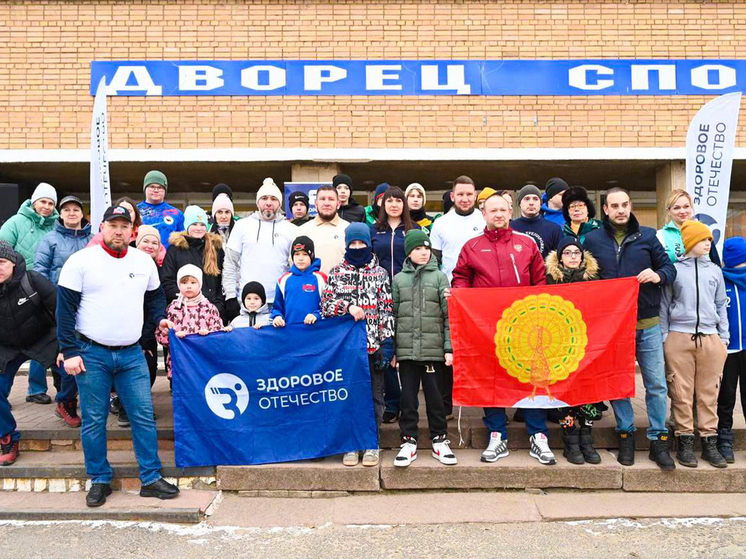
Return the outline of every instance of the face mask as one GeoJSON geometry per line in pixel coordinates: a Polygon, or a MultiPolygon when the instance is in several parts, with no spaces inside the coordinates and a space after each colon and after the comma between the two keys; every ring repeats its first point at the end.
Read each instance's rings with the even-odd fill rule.
{"type": "Polygon", "coordinates": [[[346,261],[355,267],[360,268],[364,266],[370,262],[372,258],[372,248],[365,246],[367,247],[354,249],[348,248],[346,249],[345,256],[346,261]]]}

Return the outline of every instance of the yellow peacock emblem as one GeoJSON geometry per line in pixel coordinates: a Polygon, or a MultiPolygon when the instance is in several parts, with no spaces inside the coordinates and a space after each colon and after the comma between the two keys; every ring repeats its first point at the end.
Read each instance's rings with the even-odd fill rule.
{"type": "Polygon", "coordinates": [[[543,293],[538,295],[531,295],[516,301],[502,312],[502,316],[497,323],[495,336],[496,352],[500,365],[513,377],[524,383],[530,383],[534,388],[530,398],[534,399],[539,389],[545,390],[548,398],[553,399],[549,389],[550,385],[566,379],[577,370],[584,356],[588,340],[586,326],[581,313],[571,302],[559,296],[543,293]]]}

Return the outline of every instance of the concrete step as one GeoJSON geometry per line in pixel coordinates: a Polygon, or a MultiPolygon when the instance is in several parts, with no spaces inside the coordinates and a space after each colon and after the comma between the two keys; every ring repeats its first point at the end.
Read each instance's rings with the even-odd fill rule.
{"type": "Polygon", "coordinates": [[[746,452],[736,452],[735,462],[722,469],[711,466],[698,456],[699,464],[697,468],[688,468],[680,465],[672,454],[676,463],[676,470],[668,472],[661,471],[653,462],[648,459],[647,453],[637,453],[635,464],[630,467],[623,467],[623,490],[631,492],[648,492],[655,491],[705,493],[746,493],[746,452]]]}

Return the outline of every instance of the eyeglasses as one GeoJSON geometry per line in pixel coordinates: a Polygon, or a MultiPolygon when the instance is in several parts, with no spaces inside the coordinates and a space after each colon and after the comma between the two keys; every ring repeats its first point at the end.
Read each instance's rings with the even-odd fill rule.
{"type": "Polygon", "coordinates": [[[159,191],[165,191],[166,189],[162,185],[152,184],[150,185],[148,185],[147,188],[152,190],[159,191]]]}
{"type": "Polygon", "coordinates": [[[577,257],[581,256],[582,253],[581,252],[576,250],[577,251],[563,251],[562,256],[573,257],[577,257]]]}
{"type": "Polygon", "coordinates": [[[580,203],[574,203],[569,205],[568,208],[570,210],[584,209],[586,206],[586,204],[582,202],[578,202],[580,203]]]}

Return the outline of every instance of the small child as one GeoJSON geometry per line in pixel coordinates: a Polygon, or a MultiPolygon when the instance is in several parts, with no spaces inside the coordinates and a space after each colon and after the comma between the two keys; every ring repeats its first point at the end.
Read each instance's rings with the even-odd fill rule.
{"type": "Polygon", "coordinates": [[[313,240],[306,236],[300,236],[294,240],[291,246],[291,254],[293,265],[289,271],[279,278],[275,294],[275,299],[271,313],[272,324],[276,327],[283,327],[287,324],[314,324],[321,316],[320,306],[322,293],[326,284],[326,276],[320,272],[321,260],[315,257],[313,240]]]}
{"type": "Polygon", "coordinates": [[[422,383],[432,444],[432,456],[443,464],[456,465],[457,459],[450,448],[447,438],[447,423],[445,407],[439,385],[443,383],[444,366],[451,366],[453,359],[450,337],[447,300],[444,294],[449,285],[447,276],[439,270],[437,259],[432,253],[429,237],[423,230],[411,229],[405,234],[404,243],[406,257],[401,271],[394,277],[393,284],[394,313],[396,321],[396,356],[401,384],[400,417],[399,423],[402,441],[401,449],[394,461],[394,466],[407,467],[417,458],[419,388],[422,383]]]}
{"type": "Polygon", "coordinates": [[[694,436],[693,401],[696,396],[698,428],[702,445],[702,458],[715,467],[726,468],[727,462],[717,449],[717,402],[720,382],[730,337],[723,275],[721,269],[712,263],[708,255],[711,247],[712,235],[708,227],[700,222],[688,220],[682,224],[681,231],[686,257],[674,263],[677,273],[675,281],[663,287],[660,311],[660,323],[663,336],[666,371],[678,444],[677,459],[682,466],[697,467],[697,459],[693,452],[694,436]]]}
{"type": "MultiPolygon", "coordinates": [[[[380,430],[384,405],[384,371],[394,359],[393,350],[394,322],[390,280],[385,269],[379,266],[373,253],[369,226],[362,223],[352,223],[345,230],[346,251],[342,263],[332,269],[322,296],[322,310],[325,317],[352,315],[356,321],[366,320],[367,345],[373,402],[377,426],[380,430]]],[[[381,451],[377,448],[364,450],[363,466],[378,466],[381,451]]],[[[344,454],[343,465],[354,466],[360,461],[359,451],[352,451],[344,454]]]]}
{"type": "Polygon", "coordinates": [[[718,420],[718,450],[728,463],[734,463],[733,442],[733,415],[739,384],[742,408],[746,413],[746,333],[744,329],[746,322],[746,240],[742,237],[734,237],[724,240],[723,252],[725,291],[727,301],[730,341],[719,393],[717,410],[718,420]]]}
{"type": "Polygon", "coordinates": [[[242,291],[242,304],[240,314],[231,323],[231,328],[240,328],[251,327],[257,329],[270,324],[270,312],[266,303],[266,293],[262,284],[256,281],[251,281],[246,284],[242,291]]]}
{"type": "MultiPolygon", "coordinates": [[[[188,264],[181,267],[177,273],[177,282],[180,294],[167,308],[167,319],[169,323],[169,329],[174,329],[176,337],[183,338],[189,334],[195,334],[206,335],[210,333],[224,330],[229,331],[231,327],[223,328],[222,320],[217,309],[202,293],[203,272],[200,268],[192,264],[188,264]]],[[[156,333],[157,341],[165,347],[169,344],[168,334],[158,329],[156,333]]],[[[170,352],[167,352],[167,378],[172,379],[172,368],[170,352]]]]}

